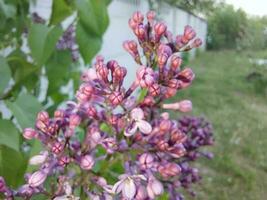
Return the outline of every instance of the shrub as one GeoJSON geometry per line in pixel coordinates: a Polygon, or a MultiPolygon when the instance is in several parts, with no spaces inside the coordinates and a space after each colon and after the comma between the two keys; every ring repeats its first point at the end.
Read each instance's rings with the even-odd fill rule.
{"type": "Polygon", "coordinates": [[[68,101],[65,107],[55,111],[54,116],[50,116],[46,111],[41,111],[37,116],[34,128],[25,128],[23,134],[24,138],[28,140],[35,139],[42,142],[44,150],[30,159],[30,164],[39,166],[35,172],[25,175],[25,184],[15,190],[7,186],[3,178],[0,179],[0,191],[5,195],[6,199],[13,199],[13,197],[22,197],[26,199],[33,197],[59,200],[68,199],[110,199],[118,197],[124,199],[153,199],[167,191],[170,199],[183,199],[178,190],[181,186],[188,189],[191,184],[199,180],[198,170],[188,165],[189,161],[195,161],[201,154],[211,158],[210,154],[200,153],[199,147],[213,143],[210,125],[200,119],[192,118],[184,118],[179,121],[170,119],[168,112],[160,113],[161,109],[189,112],[192,108],[192,103],[188,100],[167,104],[163,101],[174,96],[177,92],[190,86],[194,78],[194,72],[189,68],[180,69],[182,59],[174,53],[185,51],[201,46],[201,40],[195,37],[197,33],[189,26],[185,27],[184,34],[173,38],[166,25],[162,22],[156,22],[154,12],[148,12],[147,17],[148,22],[144,25],[144,16],[139,12],[135,12],[128,23],[139,41],[129,40],[124,42],[123,47],[133,58],[139,66],[136,73],[136,79],[128,89],[123,88],[123,82],[128,71],[115,60],[105,62],[102,56],[97,57],[93,68],[86,70],[81,77],[83,82],[76,93],[76,101],[68,101]],[[143,51],[144,57],[140,53],[138,49],[138,43],[143,51]],[[136,96],[135,91],[141,87],[141,92],[136,96]]]}

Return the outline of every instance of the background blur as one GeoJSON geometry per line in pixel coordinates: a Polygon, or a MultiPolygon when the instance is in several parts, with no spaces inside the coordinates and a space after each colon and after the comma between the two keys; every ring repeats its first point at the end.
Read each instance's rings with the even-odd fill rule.
{"type": "MultiPolygon", "coordinates": [[[[180,92],[174,99],[191,99],[194,106],[192,115],[203,116],[213,123],[216,141],[214,146],[210,149],[215,155],[214,159],[210,161],[204,160],[199,163],[203,177],[203,182],[195,187],[196,199],[225,200],[262,200],[267,198],[267,156],[266,152],[267,142],[267,10],[267,2],[262,0],[113,0],[8,0],[0,0],[0,175],[5,177],[9,185],[16,187],[23,181],[23,173],[30,170],[27,164],[29,157],[39,151],[41,145],[36,142],[25,143],[20,135],[23,128],[34,126],[34,120],[37,112],[45,108],[51,113],[66,100],[73,98],[79,83],[80,74],[82,70],[89,67],[96,55],[100,53],[107,59],[115,59],[128,69],[128,78],[125,85],[129,86],[134,77],[137,67],[128,54],[122,49],[122,41],[135,38],[128,26],[128,20],[134,11],[139,10],[144,13],[149,10],[155,10],[160,20],[165,21],[174,35],[181,34],[185,25],[191,25],[203,41],[203,46],[196,51],[181,54],[184,60],[183,64],[192,67],[196,74],[196,78],[193,84],[188,90],[180,92]]],[[[173,117],[180,117],[176,114],[172,113],[173,117]]]]}

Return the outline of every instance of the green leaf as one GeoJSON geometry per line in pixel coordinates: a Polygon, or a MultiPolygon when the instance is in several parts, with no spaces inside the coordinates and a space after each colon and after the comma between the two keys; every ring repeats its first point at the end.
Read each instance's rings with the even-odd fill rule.
{"type": "Polygon", "coordinates": [[[8,101],[6,101],[6,103],[9,109],[10,109],[17,120],[19,125],[23,128],[30,127],[34,127],[35,121],[36,116],[38,112],[42,109],[42,105],[39,103],[35,97],[29,94],[21,94],[14,102],[8,101]]]}
{"type": "Polygon", "coordinates": [[[105,31],[108,25],[109,21],[108,15],[106,2],[105,1],[93,0],[77,0],[76,3],[77,9],[78,11],[79,21],[84,27],[87,32],[93,34],[97,35],[101,37],[102,35],[105,31]]]}
{"type": "Polygon", "coordinates": [[[29,46],[31,50],[32,56],[37,63],[38,65],[42,66],[48,59],[52,54],[55,48],[57,42],[59,38],[63,32],[61,28],[59,26],[51,27],[47,27],[46,25],[40,24],[33,24],[30,29],[29,34],[28,43],[29,41],[29,46]]]}
{"type": "MultiPolygon", "coordinates": [[[[46,71],[47,77],[49,81],[48,90],[48,95],[50,96],[54,94],[57,96],[59,94],[59,90],[62,85],[66,84],[69,80],[70,76],[69,77],[70,72],[69,68],[70,68],[72,61],[71,57],[71,53],[68,51],[55,51],[54,53],[48,61],[46,67],[46,71]]],[[[53,100],[55,100],[54,97],[53,100]]]]}
{"type": "Polygon", "coordinates": [[[15,150],[4,145],[0,145],[0,176],[3,176],[8,186],[15,187],[22,183],[25,170],[26,170],[27,161],[21,153],[15,150]]]}
{"type": "Polygon", "coordinates": [[[40,71],[41,68],[31,63],[27,62],[27,61],[23,54],[21,55],[20,56],[21,52],[16,52],[16,51],[11,54],[10,54],[8,58],[10,67],[12,72],[12,76],[15,82],[15,84],[14,89],[18,88],[19,90],[21,86],[25,86],[28,90],[32,90],[36,85],[39,79],[39,75],[40,71]]]}
{"type": "Polygon", "coordinates": [[[20,136],[18,132],[18,131],[14,125],[11,121],[7,120],[0,119],[0,145],[6,145],[6,146],[11,148],[17,151],[19,151],[19,148],[20,136]]]}
{"type": "Polygon", "coordinates": [[[0,56],[0,72],[1,76],[0,81],[0,95],[2,95],[5,89],[8,85],[9,81],[11,77],[11,73],[8,65],[5,59],[6,58],[4,58],[0,56]]]}
{"type": "Polygon", "coordinates": [[[82,56],[85,62],[85,63],[89,63],[99,50],[100,50],[102,42],[102,38],[95,35],[91,33],[88,33],[81,24],[77,24],[76,31],[76,39],[79,46],[79,49],[82,56]]]}
{"type": "Polygon", "coordinates": [[[64,19],[72,14],[72,8],[67,4],[65,0],[53,0],[52,11],[52,13],[50,21],[51,24],[57,24],[64,20],[64,19]]]}

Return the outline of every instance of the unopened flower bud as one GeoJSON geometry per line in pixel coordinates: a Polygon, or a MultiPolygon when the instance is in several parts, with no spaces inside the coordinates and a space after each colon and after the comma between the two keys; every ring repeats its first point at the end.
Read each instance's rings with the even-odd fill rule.
{"type": "Polygon", "coordinates": [[[65,156],[65,155],[61,157],[60,157],[58,161],[58,163],[59,165],[64,167],[65,166],[69,164],[71,160],[69,156],[65,156]]]}
{"type": "Polygon", "coordinates": [[[167,29],[167,28],[166,24],[162,22],[159,22],[154,25],[154,30],[157,37],[159,37],[164,34],[167,29]]]}
{"type": "Polygon", "coordinates": [[[182,144],[178,144],[172,147],[168,148],[168,152],[175,158],[179,158],[185,155],[186,154],[186,150],[182,144]]]}
{"type": "Polygon", "coordinates": [[[172,124],[170,120],[162,120],[160,123],[159,128],[161,132],[165,133],[171,129],[171,126],[172,124]]]}
{"type": "Polygon", "coordinates": [[[165,99],[166,98],[170,98],[176,95],[177,89],[172,88],[168,87],[167,89],[166,87],[166,90],[164,94],[165,99]]]}
{"type": "Polygon", "coordinates": [[[147,12],[147,16],[146,14],[147,19],[150,24],[154,24],[153,23],[155,19],[156,13],[154,11],[151,11],[147,12]]]}
{"type": "Polygon", "coordinates": [[[196,48],[200,47],[202,44],[202,40],[200,38],[196,38],[193,43],[193,47],[196,48]]]}
{"type": "Polygon", "coordinates": [[[38,165],[43,164],[46,160],[48,156],[48,152],[46,151],[44,152],[43,152],[38,155],[32,156],[34,157],[30,158],[29,163],[31,165],[38,165]]]}
{"type": "Polygon", "coordinates": [[[30,177],[28,181],[28,184],[32,187],[37,187],[41,185],[46,179],[47,178],[47,174],[42,171],[37,171],[33,173],[30,177]]]}
{"type": "Polygon", "coordinates": [[[160,68],[163,68],[167,62],[168,58],[168,55],[165,53],[161,53],[163,54],[159,54],[158,57],[158,64],[160,68]]]}
{"type": "Polygon", "coordinates": [[[138,25],[134,30],[134,34],[136,35],[138,39],[142,41],[145,40],[146,36],[146,31],[143,25],[138,25]]]}
{"type": "Polygon", "coordinates": [[[37,131],[33,130],[35,129],[29,128],[25,128],[23,132],[23,136],[24,138],[29,140],[34,138],[38,135],[37,131]]]}
{"type": "Polygon", "coordinates": [[[171,62],[170,60],[171,64],[171,68],[174,72],[175,71],[181,66],[182,62],[182,60],[179,56],[173,55],[171,58],[171,62]]]}
{"type": "Polygon", "coordinates": [[[160,165],[159,165],[158,169],[160,174],[165,178],[176,176],[181,173],[181,169],[177,164],[173,163],[166,163],[168,164],[160,165]]]}
{"type": "Polygon", "coordinates": [[[143,154],[139,157],[139,161],[141,169],[148,169],[152,167],[153,167],[154,161],[154,157],[149,153],[145,153],[143,154]]]}
{"type": "Polygon", "coordinates": [[[168,87],[176,89],[178,89],[180,85],[180,81],[176,79],[172,79],[168,81],[168,87]]]}
{"type": "Polygon", "coordinates": [[[81,117],[79,115],[75,114],[71,114],[69,118],[69,126],[72,128],[76,127],[80,124],[81,120],[81,117]]]}
{"type": "Polygon", "coordinates": [[[178,111],[184,112],[188,112],[192,111],[192,102],[189,100],[185,100],[175,103],[167,104],[163,104],[162,108],[163,107],[165,109],[180,110],[178,111]]]}
{"type": "Polygon", "coordinates": [[[125,67],[116,67],[113,72],[112,74],[113,78],[113,81],[116,82],[121,82],[123,80],[127,73],[127,71],[125,67]]]}
{"type": "Polygon", "coordinates": [[[187,40],[191,40],[192,39],[196,36],[196,32],[194,30],[191,26],[187,25],[188,26],[185,26],[184,32],[184,36],[187,40]]]}
{"type": "Polygon", "coordinates": [[[46,125],[49,121],[49,116],[47,112],[46,111],[42,111],[40,112],[39,112],[37,116],[37,120],[39,120],[45,123],[46,125]]]}
{"type": "Polygon", "coordinates": [[[138,11],[134,13],[132,17],[133,20],[137,23],[138,23],[138,24],[143,22],[144,18],[143,14],[140,12],[138,11]]]}
{"type": "Polygon", "coordinates": [[[122,101],[123,99],[123,95],[122,93],[118,91],[115,91],[109,95],[109,101],[111,105],[115,106],[119,105],[122,101]]]}
{"type": "Polygon", "coordinates": [[[128,22],[128,24],[132,30],[136,30],[135,29],[138,25],[138,24],[135,20],[134,21],[131,17],[128,22]]]}
{"type": "Polygon", "coordinates": [[[89,170],[92,169],[93,166],[95,162],[93,157],[90,155],[86,155],[81,158],[80,167],[85,170],[89,170]]]}
{"type": "Polygon", "coordinates": [[[58,120],[62,120],[63,119],[65,114],[64,111],[64,110],[59,109],[55,111],[54,114],[54,118],[58,120]]]}
{"type": "Polygon", "coordinates": [[[95,107],[91,105],[86,109],[86,113],[89,117],[96,118],[97,116],[97,111],[95,107]]]}
{"type": "Polygon", "coordinates": [[[64,144],[63,144],[60,142],[55,142],[52,147],[52,149],[51,149],[53,153],[58,154],[62,152],[64,148],[64,144]]]}
{"type": "Polygon", "coordinates": [[[160,86],[156,83],[155,83],[151,85],[148,89],[150,95],[154,96],[154,97],[159,95],[160,93],[160,86]]]}

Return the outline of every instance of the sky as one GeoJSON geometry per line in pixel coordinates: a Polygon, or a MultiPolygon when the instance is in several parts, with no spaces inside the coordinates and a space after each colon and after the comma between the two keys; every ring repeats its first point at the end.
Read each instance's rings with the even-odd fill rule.
{"type": "Polygon", "coordinates": [[[226,0],[227,3],[231,4],[236,8],[241,8],[249,14],[252,15],[256,15],[260,16],[267,15],[267,0],[226,0]]]}

